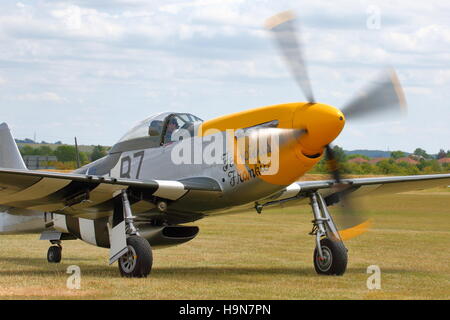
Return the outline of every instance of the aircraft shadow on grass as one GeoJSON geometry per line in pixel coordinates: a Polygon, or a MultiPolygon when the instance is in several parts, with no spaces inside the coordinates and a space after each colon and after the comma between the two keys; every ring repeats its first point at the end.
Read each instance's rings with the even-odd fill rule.
{"type": "MultiPolygon", "coordinates": [[[[315,275],[314,270],[308,267],[288,267],[284,268],[280,267],[271,268],[245,267],[236,267],[216,266],[214,267],[163,267],[161,268],[155,267],[149,277],[152,278],[182,275],[188,275],[191,277],[202,277],[214,275],[233,276],[251,275],[252,276],[262,275],[287,276],[298,276],[302,277],[315,275]]],[[[25,276],[48,275],[53,275],[62,273],[65,274],[67,267],[71,265],[77,265],[81,268],[82,275],[110,278],[121,278],[112,267],[85,264],[90,261],[94,261],[97,259],[81,258],[72,258],[66,257],[63,263],[59,264],[52,264],[55,268],[49,269],[49,263],[43,258],[1,257],[0,262],[2,264],[9,263],[15,265],[31,266],[34,269],[26,270],[21,270],[20,273],[25,276]]],[[[0,272],[0,276],[17,276],[17,270],[3,266],[0,272]]],[[[353,274],[366,274],[366,269],[359,267],[349,267],[346,273],[353,274]]],[[[383,268],[383,273],[391,274],[396,273],[403,273],[408,271],[400,269],[387,269],[383,268]]]]}

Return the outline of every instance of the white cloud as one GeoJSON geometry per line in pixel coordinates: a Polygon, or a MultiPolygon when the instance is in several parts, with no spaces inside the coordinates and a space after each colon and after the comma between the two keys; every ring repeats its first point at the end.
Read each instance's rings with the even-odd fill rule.
{"type": "Polygon", "coordinates": [[[409,86],[404,88],[404,93],[405,91],[406,96],[415,95],[428,95],[432,94],[432,90],[430,88],[420,87],[409,86]]]}
{"type": "Polygon", "coordinates": [[[69,30],[76,30],[81,29],[82,23],[82,18],[81,11],[80,7],[72,5],[71,5],[66,8],[57,10],[55,10],[51,12],[53,16],[61,20],[66,26],[69,30]]]}
{"type": "Polygon", "coordinates": [[[406,51],[412,51],[418,53],[423,53],[445,51],[450,45],[450,27],[446,25],[430,24],[409,32],[407,31],[394,31],[383,34],[384,41],[389,49],[403,52],[406,51]]]}
{"type": "Polygon", "coordinates": [[[66,99],[61,97],[57,94],[53,92],[45,92],[41,93],[28,93],[19,95],[15,97],[16,100],[23,101],[30,101],[34,102],[41,101],[51,102],[60,103],[67,101],[66,99]]]}
{"type": "Polygon", "coordinates": [[[60,9],[53,10],[49,13],[57,19],[57,23],[63,26],[70,35],[89,38],[106,38],[111,39],[120,38],[124,32],[123,26],[116,22],[116,18],[112,15],[100,12],[94,9],[81,8],[74,5],[69,5],[60,9]]]}
{"type": "MultiPolygon", "coordinates": [[[[120,133],[112,124],[119,122],[127,123],[174,106],[207,118],[252,107],[304,99],[263,27],[266,18],[286,8],[296,9],[299,15],[305,52],[315,93],[319,100],[337,106],[344,104],[382,67],[389,65],[396,66],[413,114],[424,106],[443,106],[450,97],[447,88],[450,82],[450,28],[447,21],[450,11],[448,2],[435,0],[424,3],[400,1],[377,1],[381,11],[381,30],[366,29],[367,8],[371,1],[342,0],[338,3],[322,0],[312,2],[253,0],[202,0],[186,1],[148,0],[50,1],[44,0],[37,2],[0,3],[0,60],[3,66],[0,81],[0,98],[12,103],[13,114],[0,114],[1,118],[10,117],[9,121],[29,121],[29,126],[45,126],[46,122],[57,122],[75,109],[81,118],[105,127],[91,142],[112,143],[120,133]],[[40,116],[37,111],[21,110],[19,101],[49,102],[56,110],[38,122],[34,120],[40,116]]],[[[363,138],[364,128],[354,129],[344,141],[349,146],[392,139],[406,144],[401,137],[387,137],[382,128],[373,125],[370,136],[363,138]]],[[[420,116],[411,117],[411,134],[425,122],[438,121],[420,111],[420,116]]],[[[440,138],[436,136],[428,138],[431,149],[440,138]]],[[[450,112],[442,108],[442,118],[450,118],[450,112]]]]}

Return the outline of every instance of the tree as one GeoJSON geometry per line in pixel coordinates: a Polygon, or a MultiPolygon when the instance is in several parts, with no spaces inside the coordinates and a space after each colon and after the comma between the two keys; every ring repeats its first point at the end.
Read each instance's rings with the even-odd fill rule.
{"type": "Polygon", "coordinates": [[[414,152],[414,154],[420,157],[422,157],[426,159],[430,158],[430,155],[427,154],[425,150],[420,148],[416,148],[414,152]]]}
{"type": "Polygon", "coordinates": [[[406,174],[409,175],[416,175],[420,173],[420,171],[417,166],[413,165],[409,165],[406,169],[406,174]]]}
{"type": "Polygon", "coordinates": [[[99,145],[98,145],[94,147],[90,157],[91,161],[94,161],[103,157],[106,156],[107,153],[104,147],[99,145]]]}
{"type": "Polygon", "coordinates": [[[352,154],[347,156],[347,160],[350,160],[356,158],[362,158],[367,160],[371,160],[370,159],[368,156],[360,154],[352,154]]]}
{"type": "Polygon", "coordinates": [[[347,158],[347,157],[343,149],[337,145],[335,145],[332,149],[334,153],[335,157],[338,162],[345,162],[347,158]]]}
{"type": "Polygon", "coordinates": [[[441,159],[447,157],[447,153],[442,149],[440,149],[439,153],[437,155],[437,159],[441,159]]]}
{"type": "Polygon", "coordinates": [[[368,163],[361,163],[360,166],[361,164],[361,169],[363,174],[369,174],[374,172],[375,170],[374,166],[372,164],[368,163]]]}
{"type": "Polygon", "coordinates": [[[22,156],[30,155],[34,155],[35,153],[35,149],[32,147],[28,145],[23,145],[25,146],[22,146],[19,150],[22,156]]]}
{"type": "Polygon", "coordinates": [[[62,145],[63,146],[58,146],[54,153],[58,160],[59,161],[63,162],[72,161],[76,161],[76,150],[74,146],[62,145]]]}
{"type": "Polygon", "coordinates": [[[394,151],[392,152],[391,152],[390,156],[392,157],[390,158],[397,159],[401,158],[405,156],[405,153],[401,151],[394,151]]]}
{"type": "Polygon", "coordinates": [[[49,156],[49,155],[53,155],[54,153],[52,149],[48,146],[41,146],[36,150],[38,155],[49,156]]]}
{"type": "Polygon", "coordinates": [[[401,171],[401,167],[396,164],[392,159],[388,160],[383,160],[377,163],[376,166],[377,166],[380,173],[385,174],[393,174],[398,173],[401,171]]]}
{"type": "Polygon", "coordinates": [[[431,163],[431,167],[434,173],[435,172],[442,172],[442,168],[443,169],[439,162],[436,160],[432,160],[431,163]]]}
{"type": "Polygon", "coordinates": [[[89,159],[89,155],[85,152],[81,152],[81,151],[79,152],[80,164],[83,165],[89,162],[88,159],[89,159]]]}

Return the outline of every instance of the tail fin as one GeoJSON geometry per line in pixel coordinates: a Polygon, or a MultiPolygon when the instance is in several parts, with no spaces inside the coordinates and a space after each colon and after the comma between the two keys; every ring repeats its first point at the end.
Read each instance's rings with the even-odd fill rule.
{"type": "Polygon", "coordinates": [[[6,168],[23,169],[27,169],[21,155],[8,126],[5,122],[0,125],[0,167],[6,168]]]}

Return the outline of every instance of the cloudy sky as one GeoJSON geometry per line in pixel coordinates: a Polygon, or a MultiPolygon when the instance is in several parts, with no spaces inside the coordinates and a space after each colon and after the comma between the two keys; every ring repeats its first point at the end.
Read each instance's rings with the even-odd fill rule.
{"type": "Polygon", "coordinates": [[[441,148],[450,149],[450,5],[449,1],[348,1],[222,0],[170,1],[166,0],[32,1],[23,0],[0,2],[0,122],[7,122],[17,138],[33,137],[35,133],[38,140],[72,142],[75,135],[82,144],[113,144],[136,122],[154,113],[167,110],[191,112],[204,119],[259,106],[304,100],[263,26],[265,19],[280,11],[294,9],[299,17],[310,75],[317,100],[338,107],[343,105],[381,70],[392,65],[397,71],[405,92],[409,108],[408,115],[401,119],[388,116],[369,123],[348,123],[336,142],[346,149],[383,149],[412,151],[419,146],[434,154],[441,148]]]}

